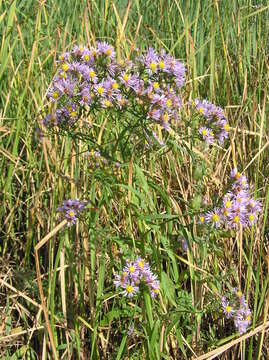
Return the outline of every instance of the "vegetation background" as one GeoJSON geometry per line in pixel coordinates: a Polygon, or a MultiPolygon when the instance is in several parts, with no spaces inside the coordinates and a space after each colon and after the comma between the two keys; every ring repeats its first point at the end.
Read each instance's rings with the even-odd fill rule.
{"type": "MultiPolygon", "coordinates": [[[[91,189],[91,199],[96,205],[89,228],[80,223],[69,231],[57,234],[39,251],[43,290],[46,298],[50,324],[59,357],[65,359],[174,359],[189,358],[207,359],[214,355],[221,359],[269,359],[268,325],[268,269],[269,265],[267,212],[269,199],[268,110],[269,38],[269,6],[267,1],[235,0],[129,0],[22,0],[18,1],[0,0],[0,168],[1,175],[0,242],[0,359],[39,359],[54,358],[43,315],[35,268],[34,247],[43,237],[54,229],[56,224],[56,209],[64,199],[80,196],[89,178],[87,161],[69,139],[47,138],[41,146],[34,131],[42,119],[46,92],[56,70],[56,57],[74,44],[91,44],[98,39],[115,45],[119,58],[152,47],[158,50],[165,48],[187,65],[187,96],[205,98],[225,108],[232,129],[228,146],[204,154],[206,161],[190,155],[182,144],[161,156],[153,158],[149,163],[129,164],[124,170],[127,193],[111,194],[97,185],[91,189]],[[254,230],[234,237],[224,234],[209,248],[197,234],[193,215],[201,206],[201,189],[198,185],[196,168],[203,173],[202,188],[211,197],[223,194],[230,169],[235,165],[244,171],[253,187],[253,194],[263,201],[263,214],[254,230]],[[133,245],[151,255],[150,261],[162,281],[162,297],[134,315],[134,322],[139,324],[133,334],[127,335],[131,311],[136,305],[119,300],[113,285],[114,275],[121,267],[121,257],[130,254],[133,245]],[[248,299],[253,315],[252,332],[248,338],[239,340],[231,324],[225,322],[218,303],[225,283],[240,284],[248,299]],[[181,250],[179,234],[193,244],[187,254],[181,250]],[[185,202],[185,208],[179,207],[179,198],[185,202]],[[193,226],[186,230],[183,225],[193,222],[193,226]],[[99,196],[103,190],[106,198],[99,196]]],[[[105,119],[101,116],[93,120],[100,132],[105,119]]]]}

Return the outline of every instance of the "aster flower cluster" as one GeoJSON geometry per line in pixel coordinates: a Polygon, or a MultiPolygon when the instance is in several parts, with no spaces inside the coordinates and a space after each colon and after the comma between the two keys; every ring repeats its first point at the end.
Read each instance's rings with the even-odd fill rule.
{"type": "Polygon", "coordinates": [[[213,209],[205,214],[199,216],[199,223],[201,224],[205,223],[210,224],[217,228],[225,226],[231,229],[236,229],[240,227],[240,226],[244,227],[251,226],[257,222],[258,214],[261,210],[261,206],[260,202],[251,198],[250,194],[248,190],[249,186],[246,176],[238,172],[238,171],[235,167],[231,172],[231,176],[234,182],[233,183],[231,191],[225,194],[222,201],[222,207],[213,209]]]}
{"type": "Polygon", "coordinates": [[[247,331],[247,327],[251,324],[251,312],[245,299],[244,295],[241,291],[236,288],[233,288],[231,296],[230,294],[229,300],[227,297],[223,296],[221,300],[222,308],[225,315],[227,319],[233,319],[235,327],[241,335],[247,331]]]}
{"type": "MultiPolygon", "coordinates": [[[[168,130],[171,122],[179,119],[179,112],[182,107],[182,96],[180,92],[185,82],[186,69],[183,63],[163,50],[158,53],[152,48],[147,49],[143,55],[137,57],[132,61],[128,59],[117,61],[114,47],[104,42],[96,42],[96,47],[74,46],[72,50],[61,55],[58,61],[59,67],[48,93],[48,97],[51,103],[51,112],[45,117],[43,124],[48,127],[67,127],[76,123],[84,112],[105,109],[119,114],[124,111],[131,113],[146,123],[145,135],[148,142],[152,144],[149,138],[149,133],[162,147],[163,143],[156,134],[154,130],[146,125],[153,124],[160,124],[164,130],[168,130]]],[[[199,132],[204,140],[209,144],[216,140],[221,144],[228,135],[229,127],[226,118],[222,109],[207,101],[196,99],[192,104],[193,108],[200,114],[204,124],[199,128],[199,132]]]]}
{"type": "Polygon", "coordinates": [[[200,126],[199,133],[206,143],[211,144],[216,141],[221,145],[228,136],[229,126],[228,122],[226,118],[223,110],[221,107],[217,106],[206,100],[202,100],[196,99],[192,104],[192,105],[201,117],[203,119],[204,125],[200,126]]]}
{"type": "Polygon", "coordinates": [[[46,116],[43,123],[47,126],[71,125],[77,121],[82,108],[88,110],[101,108],[120,111],[127,107],[135,109],[140,105],[140,114],[145,115],[149,122],[156,122],[168,129],[170,119],[178,119],[178,111],[181,106],[181,99],[178,94],[178,90],[184,85],[185,77],[185,68],[184,64],[162,50],[159,55],[150,47],[145,55],[138,57],[134,62],[127,60],[116,62],[114,47],[104,42],[97,42],[96,47],[74,46],[71,52],[67,52],[61,55],[59,61],[60,68],[54,79],[47,97],[56,105],[56,109],[46,116]]]}
{"type": "Polygon", "coordinates": [[[160,286],[157,276],[153,274],[148,263],[140,257],[135,261],[128,260],[120,275],[118,274],[116,275],[116,279],[114,282],[115,286],[123,289],[123,295],[129,298],[133,297],[135,295],[139,292],[139,285],[143,284],[147,285],[150,291],[151,296],[154,297],[158,295],[160,286]]]}
{"type": "Polygon", "coordinates": [[[72,199],[68,199],[70,200],[64,200],[61,207],[57,208],[57,212],[61,213],[59,220],[63,220],[65,219],[67,220],[69,225],[73,224],[77,221],[79,216],[81,212],[85,210],[85,207],[88,203],[88,201],[84,200],[72,199]]]}

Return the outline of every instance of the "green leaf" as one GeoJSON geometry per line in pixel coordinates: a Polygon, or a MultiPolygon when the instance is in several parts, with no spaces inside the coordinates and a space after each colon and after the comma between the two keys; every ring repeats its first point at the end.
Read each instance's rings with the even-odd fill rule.
{"type": "Polygon", "coordinates": [[[161,275],[161,287],[165,296],[172,305],[176,306],[175,297],[175,291],[174,284],[165,272],[162,272],[161,275]]]}

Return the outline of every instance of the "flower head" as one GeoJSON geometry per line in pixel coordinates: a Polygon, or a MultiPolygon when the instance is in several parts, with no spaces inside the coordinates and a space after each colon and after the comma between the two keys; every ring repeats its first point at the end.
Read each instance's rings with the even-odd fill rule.
{"type": "Polygon", "coordinates": [[[68,200],[64,200],[61,207],[57,208],[57,212],[61,214],[60,218],[61,220],[66,219],[70,225],[75,223],[80,215],[85,209],[85,207],[88,203],[88,201],[84,200],[74,199],[70,199],[68,200]]]}
{"type": "Polygon", "coordinates": [[[116,287],[120,287],[124,290],[122,295],[129,297],[133,297],[139,290],[139,284],[143,283],[148,286],[152,297],[158,296],[159,290],[159,281],[156,276],[151,272],[149,264],[145,260],[140,257],[138,257],[135,261],[127,260],[126,265],[123,270],[121,275],[116,275],[116,279],[114,283],[116,287]]]}

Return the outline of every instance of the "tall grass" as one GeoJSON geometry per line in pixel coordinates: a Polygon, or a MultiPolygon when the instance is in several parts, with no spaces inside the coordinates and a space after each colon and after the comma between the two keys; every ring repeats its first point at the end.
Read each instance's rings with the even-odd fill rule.
{"type": "MultiPolygon", "coordinates": [[[[265,359],[269,358],[267,330],[268,324],[268,207],[269,203],[268,168],[268,84],[269,8],[266,1],[237,0],[232,2],[209,0],[103,1],[51,0],[39,2],[31,0],[11,1],[0,1],[0,32],[1,36],[0,59],[0,112],[1,226],[0,230],[1,272],[1,295],[0,347],[2,359],[37,358],[53,358],[51,343],[44,320],[34,263],[34,246],[56,227],[56,209],[64,198],[81,197],[86,191],[93,207],[88,225],[79,224],[52,237],[40,251],[42,281],[53,338],[59,357],[70,359],[148,359],[207,358],[217,354],[224,359],[265,359]],[[187,87],[191,98],[207,98],[225,108],[232,129],[229,144],[225,150],[214,148],[212,153],[203,153],[203,159],[176,140],[170,151],[140,162],[125,162],[121,183],[115,183],[113,193],[109,187],[104,187],[88,173],[89,163],[84,154],[87,149],[82,143],[75,144],[69,139],[50,137],[40,146],[34,132],[46,110],[45,94],[56,69],[56,56],[76,43],[82,44],[95,43],[99,38],[116,46],[118,57],[130,56],[147,48],[165,49],[184,61],[188,69],[187,87]],[[193,214],[201,208],[201,188],[211,197],[223,194],[230,166],[237,166],[244,171],[253,187],[255,196],[262,199],[265,212],[254,230],[232,238],[225,235],[210,249],[199,235],[193,214]],[[114,273],[121,267],[121,259],[131,251],[148,254],[162,282],[162,297],[153,306],[146,295],[141,313],[130,320],[134,306],[118,299],[113,286],[114,273]],[[253,331],[247,339],[240,339],[229,324],[225,324],[218,303],[225,283],[233,281],[242,285],[253,313],[253,331]],[[182,253],[177,237],[183,235],[192,249],[186,254],[182,253]],[[128,325],[137,325],[136,334],[128,336],[128,325]],[[200,186],[197,175],[197,168],[205,175],[200,186]],[[178,205],[184,201],[185,209],[178,205]]],[[[111,125],[102,115],[93,120],[95,133],[100,145],[107,142],[111,125]]]]}

